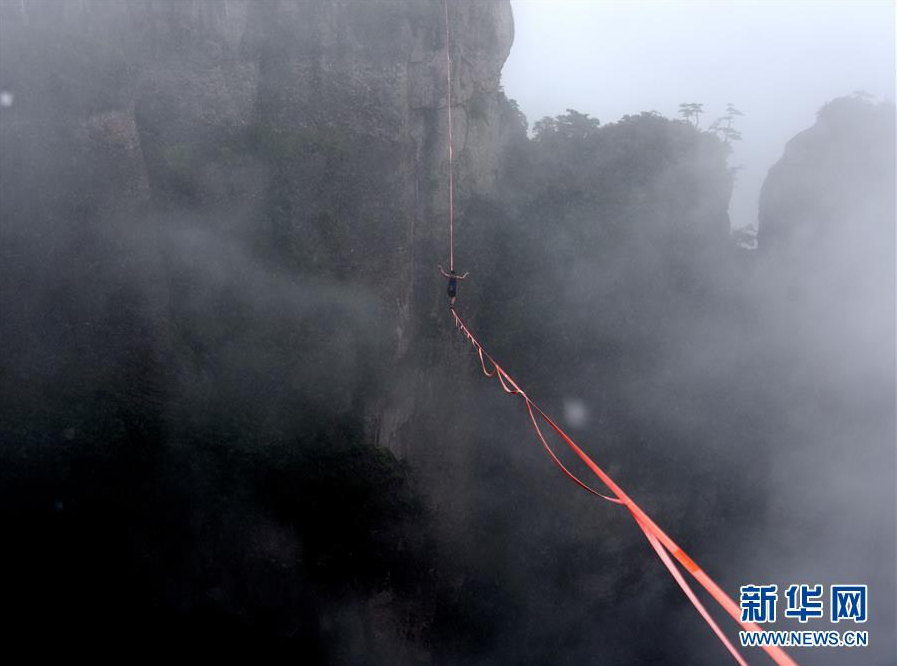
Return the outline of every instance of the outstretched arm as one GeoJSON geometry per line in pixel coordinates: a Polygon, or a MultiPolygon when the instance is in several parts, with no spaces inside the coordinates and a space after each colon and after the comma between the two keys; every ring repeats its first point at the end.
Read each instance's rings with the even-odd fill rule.
{"type": "Polygon", "coordinates": [[[452,277],[447,273],[446,273],[441,265],[438,265],[438,267],[441,273],[446,277],[452,277]]]}
{"type": "Polygon", "coordinates": [[[465,272],[464,274],[460,276],[455,276],[458,278],[456,279],[462,280],[467,278],[469,274],[469,272],[465,272]]]}

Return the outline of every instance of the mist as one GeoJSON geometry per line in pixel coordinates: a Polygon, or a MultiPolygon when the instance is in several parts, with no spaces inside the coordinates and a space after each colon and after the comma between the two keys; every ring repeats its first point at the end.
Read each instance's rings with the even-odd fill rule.
{"type": "MultiPolygon", "coordinates": [[[[888,4],[553,3],[480,0],[247,0],[109,1],[0,0],[0,514],[4,528],[4,636],[47,656],[93,655],[100,660],[178,653],[334,664],[719,664],[733,661],[659,561],[628,512],[571,484],[542,450],[522,402],[483,374],[475,348],[455,329],[439,264],[465,272],[453,307],[507,371],[737,603],[743,584],[778,584],[780,618],[766,629],[868,630],[868,647],[788,647],[797,664],[880,666],[897,660],[895,394],[895,205],[894,8],[888,4]],[[791,583],[868,584],[868,618],[864,624],[783,618],[784,591],[791,583]],[[705,104],[701,116],[679,114],[682,103],[705,104]]],[[[591,483],[588,469],[553,436],[548,441],[572,472],[591,483]]],[[[699,595],[734,642],[739,627],[700,590],[699,595]]],[[[749,663],[771,663],[759,648],[739,648],[749,663]]]]}

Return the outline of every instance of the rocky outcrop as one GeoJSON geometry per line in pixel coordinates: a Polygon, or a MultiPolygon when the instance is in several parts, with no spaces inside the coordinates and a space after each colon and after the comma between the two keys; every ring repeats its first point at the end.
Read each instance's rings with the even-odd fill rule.
{"type": "MultiPolygon", "coordinates": [[[[447,332],[441,281],[435,269],[436,261],[446,261],[448,200],[447,97],[444,12],[441,2],[419,0],[412,2],[285,2],[262,5],[253,14],[242,46],[259,62],[257,121],[260,132],[282,146],[289,146],[272,167],[267,234],[277,248],[287,248],[281,258],[288,264],[337,278],[363,281],[385,299],[391,312],[384,323],[393,335],[394,380],[385,390],[384,403],[371,409],[369,421],[375,440],[409,456],[410,431],[401,432],[421,408],[420,395],[432,394],[432,379],[447,332]]],[[[449,3],[450,46],[453,62],[452,95],[456,156],[456,201],[463,234],[463,210],[470,195],[487,193],[495,182],[502,130],[495,111],[500,70],[511,46],[512,27],[509,3],[465,1],[449,3]]]]}
{"type": "MultiPolygon", "coordinates": [[[[844,349],[855,344],[857,350],[892,347],[894,262],[895,115],[893,103],[873,103],[858,95],[833,100],[820,110],[815,125],[794,137],[786,146],[783,157],[772,167],[762,188],[759,205],[758,249],[773,299],[780,305],[772,322],[791,329],[782,331],[781,338],[815,348],[821,359],[844,358],[844,349]]],[[[877,374],[878,361],[864,352],[852,358],[843,369],[859,377],[866,373],[877,374]]]]}
{"type": "MultiPolygon", "coordinates": [[[[782,157],[770,170],[761,190],[759,208],[758,249],[765,253],[793,252],[792,259],[799,261],[826,260],[842,254],[845,246],[868,242],[878,247],[881,233],[892,225],[894,216],[893,188],[895,171],[893,147],[895,132],[893,104],[873,104],[858,96],[836,99],[822,108],[814,126],[800,133],[788,142],[782,157]]],[[[854,262],[855,268],[864,264],[854,262]]]]}
{"type": "MultiPolygon", "coordinates": [[[[821,554],[806,575],[821,577],[837,570],[842,578],[865,578],[870,587],[894,588],[894,570],[879,563],[894,561],[894,545],[869,537],[893,530],[895,363],[895,111],[893,103],[874,103],[856,95],[835,100],[821,108],[815,124],[789,141],[780,160],[770,170],[760,195],[756,284],[762,354],[767,354],[764,392],[772,408],[781,412],[769,434],[774,469],[792,469],[771,495],[772,506],[783,507],[774,519],[780,533],[801,534],[801,546],[795,553],[778,555],[769,566],[784,569],[805,567],[807,551],[821,554]],[[827,525],[835,521],[844,527],[834,530],[806,530],[805,525],[827,525]],[[820,499],[819,488],[827,489],[825,499],[820,499]]],[[[894,625],[894,608],[882,608],[881,627],[894,625]]]]}

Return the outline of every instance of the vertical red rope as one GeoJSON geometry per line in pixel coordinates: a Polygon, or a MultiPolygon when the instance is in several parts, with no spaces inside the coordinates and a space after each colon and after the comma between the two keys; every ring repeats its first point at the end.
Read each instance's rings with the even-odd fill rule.
{"type": "Polygon", "coordinates": [[[452,84],[452,76],[450,50],[450,36],[448,6],[448,0],[444,0],[445,26],[445,54],[446,64],[447,98],[448,140],[449,184],[449,222],[450,270],[454,270],[453,231],[453,135],[451,90],[452,84]]]}

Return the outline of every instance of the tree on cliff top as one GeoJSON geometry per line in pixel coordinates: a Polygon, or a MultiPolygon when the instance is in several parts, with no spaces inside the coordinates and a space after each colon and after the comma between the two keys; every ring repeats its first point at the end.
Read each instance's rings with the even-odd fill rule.
{"type": "Polygon", "coordinates": [[[703,104],[699,103],[681,103],[679,106],[679,114],[683,116],[685,120],[691,123],[697,128],[699,125],[699,119],[703,112],[703,104]]]}

